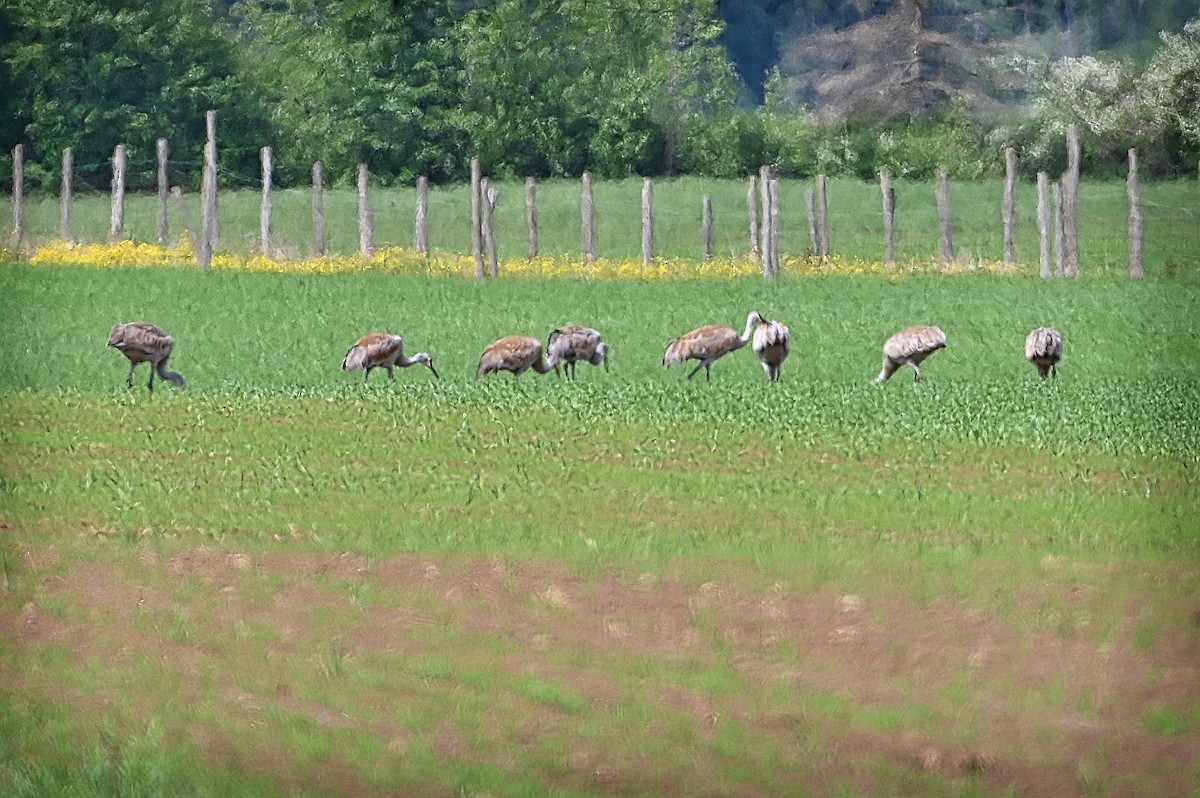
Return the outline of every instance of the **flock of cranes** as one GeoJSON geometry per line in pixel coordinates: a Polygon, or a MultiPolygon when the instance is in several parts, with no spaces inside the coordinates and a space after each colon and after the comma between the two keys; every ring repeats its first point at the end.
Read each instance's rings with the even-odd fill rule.
{"type": "MultiPolygon", "coordinates": [[[[750,344],[771,382],[779,381],[782,366],[791,351],[791,333],[784,323],[765,319],[758,311],[749,312],[742,335],[733,327],[715,324],[703,326],[679,336],[668,344],[662,362],[667,367],[698,360],[688,377],[689,380],[703,368],[710,382],[712,365],[719,359],[750,344]]],[[[518,335],[500,338],[485,349],[477,366],[477,376],[505,370],[517,376],[530,369],[543,374],[563,368],[569,380],[575,378],[576,365],[581,362],[608,367],[609,346],[596,329],[579,325],[567,325],[553,330],[544,348],[540,338],[518,335]]],[[[151,368],[148,390],[153,391],[155,374],[181,388],[187,384],[182,376],[166,369],[175,340],[162,329],[146,322],[128,322],[114,326],[107,345],[118,349],[131,363],[126,385],[132,389],[135,366],[147,361],[151,368]]],[[[348,351],[341,366],[346,371],[364,370],[364,382],[374,368],[384,368],[394,380],[394,369],[422,364],[438,377],[431,354],[422,351],[407,358],[402,337],[389,332],[374,332],[361,337],[348,351]]],[[[947,344],[946,334],[939,327],[919,325],[900,330],[886,341],[883,348],[883,366],[874,383],[882,384],[904,365],[913,368],[916,382],[924,378],[919,364],[947,344]]],[[[1063,338],[1055,328],[1040,327],[1028,333],[1024,353],[1043,379],[1050,375],[1057,376],[1057,366],[1063,355],[1063,338]]]]}

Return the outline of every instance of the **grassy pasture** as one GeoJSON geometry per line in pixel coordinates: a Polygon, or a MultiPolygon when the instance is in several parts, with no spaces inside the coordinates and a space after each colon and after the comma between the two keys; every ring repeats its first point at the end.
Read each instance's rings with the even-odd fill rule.
{"type": "MultiPolygon", "coordinates": [[[[740,257],[748,253],[746,182],[682,178],[655,182],[657,256],[669,259],[697,259],[701,254],[701,197],[713,196],[716,255],[740,257]]],[[[1143,185],[1147,274],[1193,274],[1200,270],[1200,184],[1193,179],[1143,185]]],[[[1125,183],[1084,181],[1080,189],[1080,253],[1085,275],[1125,274],[1128,266],[1128,202],[1125,183]]],[[[832,253],[850,259],[881,260],[885,249],[879,185],[845,178],[829,181],[832,253]]],[[[1003,252],[1001,213],[1002,181],[953,184],[952,194],[957,256],[964,261],[999,260],[1003,252]]],[[[598,254],[603,258],[641,261],[641,180],[600,181],[594,185],[598,254]]],[[[901,261],[939,258],[939,223],[933,185],[901,180],[895,182],[897,215],[897,256],[901,261]]],[[[577,181],[553,180],[538,186],[539,232],[542,253],[574,255],[580,252],[580,187],[577,181]]],[[[430,238],[435,252],[471,252],[469,189],[461,185],[430,189],[430,238]]],[[[273,241],[282,254],[294,258],[308,254],[312,238],[311,192],[305,188],[275,192],[273,241]]],[[[377,245],[412,247],[417,192],[412,187],[388,187],[372,192],[377,245]]],[[[221,194],[222,247],[253,252],[259,248],[261,194],[245,188],[221,194]]],[[[501,260],[526,257],[525,186],[502,181],[495,222],[501,260]]],[[[325,200],[327,250],[336,255],[358,250],[357,194],[353,189],[328,189],[325,200]]],[[[804,193],[813,187],[808,181],[784,180],[781,189],[783,252],[805,254],[809,245],[804,193]]],[[[91,242],[107,241],[111,206],[107,194],[79,194],[72,216],[76,240],[91,242]]],[[[1019,184],[1017,237],[1019,260],[1036,272],[1039,252],[1035,184],[1019,184]]],[[[42,243],[59,236],[59,207],[57,197],[37,194],[30,198],[25,220],[31,242],[42,243]]],[[[156,235],[157,198],[134,194],[127,199],[125,232],[137,241],[153,241],[156,235]]],[[[11,205],[0,206],[0,229],[12,230],[11,205]]],[[[197,224],[201,216],[197,197],[190,197],[190,219],[197,224]]],[[[178,237],[183,227],[172,204],[171,234],[178,237]]]]}
{"type": "Polygon", "coordinates": [[[666,282],[498,281],[7,267],[0,274],[0,783],[15,794],[779,795],[1189,794],[1200,788],[1194,749],[1200,734],[1200,590],[1200,284],[1194,279],[850,278],[666,282]],[[788,322],[797,341],[780,385],[769,385],[748,351],[717,362],[711,385],[659,364],[667,341],[702,322],[740,324],[751,307],[788,322]],[[574,385],[550,375],[475,379],[477,354],[496,336],[520,331],[541,336],[570,319],[595,324],[613,345],[612,373],[584,366],[574,385]],[[125,361],[103,344],[111,323],[132,318],[154,319],[178,338],[172,365],[189,379],[188,391],[124,387],[125,361]],[[348,344],[368,329],[394,329],[435,357],[442,380],[417,367],[364,381],[337,368],[348,344]],[[927,361],[922,385],[903,372],[881,389],[871,385],[885,336],[918,319],[946,328],[951,346],[927,361]],[[1059,326],[1068,344],[1059,379],[1042,384],[1021,355],[1025,332],[1043,322],[1059,326]]]}

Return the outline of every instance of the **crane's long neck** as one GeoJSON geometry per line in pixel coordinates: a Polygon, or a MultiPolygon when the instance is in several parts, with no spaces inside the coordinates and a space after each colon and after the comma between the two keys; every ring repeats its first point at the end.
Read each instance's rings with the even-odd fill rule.
{"type": "Polygon", "coordinates": [[[157,374],[162,379],[170,381],[178,387],[183,388],[186,384],[185,379],[178,373],[170,371],[166,368],[166,359],[157,363],[157,374]]]}
{"type": "Polygon", "coordinates": [[[750,341],[756,328],[762,321],[762,319],[757,312],[753,312],[748,316],[745,329],[743,334],[738,340],[733,349],[739,349],[747,345],[750,341]]]}

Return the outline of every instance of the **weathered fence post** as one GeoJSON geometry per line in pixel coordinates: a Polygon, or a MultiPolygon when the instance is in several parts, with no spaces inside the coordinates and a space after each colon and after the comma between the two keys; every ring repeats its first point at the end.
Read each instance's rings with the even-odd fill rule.
{"type": "Polygon", "coordinates": [[[771,265],[772,257],[771,246],[773,238],[771,231],[772,216],[770,206],[770,193],[771,169],[767,164],[760,167],[758,183],[760,198],[760,224],[759,243],[761,260],[764,277],[769,277],[771,273],[771,265]]]}
{"type": "Polygon", "coordinates": [[[775,277],[779,276],[781,265],[781,218],[780,197],[781,185],[778,178],[772,178],[769,187],[770,204],[769,208],[771,219],[770,229],[771,237],[770,250],[771,254],[770,263],[770,276],[775,277]]]}
{"type": "Polygon", "coordinates": [[[492,278],[498,277],[498,252],[494,222],[494,214],[500,191],[492,185],[490,179],[482,178],[480,185],[482,204],[481,233],[489,267],[492,278]]]}
{"type": "Polygon", "coordinates": [[[536,179],[528,176],[525,181],[525,202],[528,237],[527,257],[531,260],[537,257],[540,249],[539,244],[538,217],[536,199],[537,186],[536,179]]]}
{"type": "Polygon", "coordinates": [[[218,210],[218,183],[216,133],[216,110],[208,110],[206,114],[206,128],[205,165],[202,178],[201,227],[197,252],[197,258],[201,268],[210,269],[213,251],[217,244],[219,233],[218,210]]]}
{"type": "Polygon", "coordinates": [[[596,259],[595,228],[595,212],[591,172],[585,171],[582,176],[581,219],[582,250],[585,263],[593,263],[596,259]]]}
{"type": "Polygon", "coordinates": [[[827,178],[822,174],[817,176],[817,187],[816,206],[821,250],[820,254],[823,259],[831,256],[831,233],[829,216],[827,178]]]}
{"type": "Polygon", "coordinates": [[[314,162],[312,169],[312,182],[313,186],[312,203],[313,227],[313,240],[312,244],[313,254],[319,258],[325,255],[325,222],[323,176],[323,166],[320,160],[314,162]]]}
{"type": "Polygon", "coordinates": [[[705,194],[702,199],[702,230],[703,252],[703,260],[707,262],[712,260],[715,254],[714,235],[714,221],[712,200],[712,196],[705,194]]]}
{"type": "Polygon", "coordinates": [[[414,248],[421,256],[429,256],[428,208],[429,198],[428,176],[418,176],[416,184],[416,210],[414,226],[414,248]]]}
{"type": "Polygon", "coordinates": [[[12,196],[13,214],[13,225],[12,238],[18,249],[22,244],[25,236],[24,215],[24,170],[23,145],[17,143],[12,150],[13,166],[13,192],[12,196]]]}
{"type": "Polygon", "coordinates": [[[885,263],[891,265],[895,260],[895,194],[890,171],[885,168],[880,171],[880,184],[882,197],[885,244],[885,263]]]}
{"type": "Polygon", "coordinates": [[[271,257],[272,247],[271,237],[272,219],[272,195],[273,152],[271,146],[263,146],[260,151],[262,178],[262,194],[260,218],[260,242],[262,254],[266,257],[271,257]]]}
{"type": "Polygon", "coordinates": [[[948,176],[946,169],[938,171],[937,201],[940,223],[940,242],[941,258],[944,263],[951,263],[955,261],[955,252],[953,238],[953,228],[948,176]]]}
{"type": "Polygon", "coordinates": [[[1010,147],[1005,149],[1005,158],[1006,174],[1003,198],[1003,262],[1011,264],[1017,261],[1016,245],[1016,231],[1017,211],[1016,194],[1017,172],[1017,160],[1015,148],[1010,147]]]}
{"type": "Polygon", "coordinates": [[[1130,205],[1129,227],[1130,253],[1129,272],[1131,277],[1139,278],[1144,276],[1145,272],[1144,260],[1144,238],[1142,205],[1138,171],[1138,155],[1136,149],[1130,149],[1128,153],[1129,162],[1127,182],[1127,188],[1130,205]]]}
{"type": "Polygon", "coordinates": [[[1067,134],[1068,168],[1062,179],[1064,229],[1064,272],[1066,276],[1075,277],[1080,275],[1078,227],[1078,190],[1080,178],[1080,144],[1077,126],[1073,124],[1068,127],[1067,134]]]}
{"type": "Polygon", "coordinates": [[[472,249],[475,267],[475,276],[481,279],[486,276],[484,264],[482,232],[482,180],[480,159],[476,156],[470,161],[471,190],[472,249]]]}
{"type": "Polygon", "coordinates": [[[749,249],[751,257],[756,257],[760,256],[759,227],[760,223],[759,218],[757,177],[753,175],[749,179],[749,186],[747,194],[747,208],[749,220],[749,249]]]}
{"type": "Polygon", "coordinates": [[[71,243],[73,238],[72,221],[73,191],[73,149],[68,147],[63,150],[60,201],[60,236],[66,243],[71,243]]]}
{"type": "Polygon", "coordinates": [[[1064,193],[1061,183],[1056,181],[1052,187],[1054,235],[1055,276],[1060,277],[1065,276],[1065,261],[1064,242],[1065,238],[1064,201],[1064,193]]]}
{"type": "Polygon", "coordinates": [[[114,241],[120,239],[123,233],[127,163],[127,149],[125,144],[119,144],[114,148],[111,188],[112,194],[109,238],[114,241]]]}
{"type": "Polygon", "coordinates": [[[1039,252],[1040,274],[1041,278],[1048,278],[1052,276],[1050,259],[1051,251],[1049,193],[1048,174],[1044,171],[1038,171],[1037,176],[1037,214],[1039,234],[1039,252]]]}
{"type": "Polygon", "coordinates": [[[169,239],[169,187],[168,164],[168,139],[159,137],[156,142],[158,208],[156,238],[158,243],[165,246],[169,239]]]}
{"type": "Polygon", "coordinates": [[[362,255],[369,256],[374,253],[374,215],[369,195],[369,173],[367,164],[359,162],[357,173],[358,203],[359,231],[359,250],[362,255]]]}
{"type": "Polygon", "coordinates": [[[648,265],[654,261],[655,242],[654,237],[654,196],[653,181],[649,178],[644,178],[642,192],[642,259],[644,265],[648,265]]]}

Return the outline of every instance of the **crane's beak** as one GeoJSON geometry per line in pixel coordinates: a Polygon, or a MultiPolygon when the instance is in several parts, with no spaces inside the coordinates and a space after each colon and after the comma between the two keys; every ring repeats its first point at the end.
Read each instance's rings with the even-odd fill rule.
{"type": "Polygon", "coordinates": [[[440,379],[440,376],[434,367],[432,359],[427,363],[429,369],[435,377],[440,379]]]}

